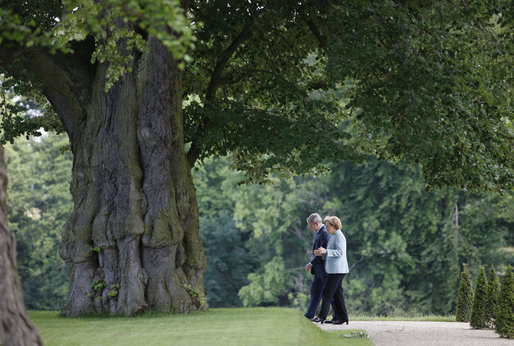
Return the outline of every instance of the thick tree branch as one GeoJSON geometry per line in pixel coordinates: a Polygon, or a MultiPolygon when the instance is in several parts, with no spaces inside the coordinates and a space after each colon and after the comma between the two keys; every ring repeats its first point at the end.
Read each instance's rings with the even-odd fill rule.
{"type": "Polygon", "coordinates": [[[303,18],[306,23],[313,34],[318,41],[319,44],[321,48],[324,48],[326,45],[326,40],[325,38],[318,29],[316,25],[310,20],[306,18],[303,18]]]}
{"type": "Polygon", "coordinates": [[[218,60],[211,76],[210,82],[206,94],[206,99],[209,103],[213,101],[217,90],[221,85],[222,74],[228,62],[235,52],[237,48],[247,41],[251,39],[252,35],[250,25],[246,25],[241,32],[235,39],[227,49],[223,52],[221,56],[218,60]]]}
{"type": "MultiPolygon", "coordinates": [[[[207,102],[213,102],[215,98],[216,93],[220,86],[227,83],[222,77],[222,74],[230,59],[240,46],[252,38],[252,33],[250,25],[246,25],[243,29],[230,45],[223,52],[218,60],[211,76],[210,82],[208,86],[205,98],[207,102]]],[[[195,142],[193,142],[187,154],[187,158],[191,167],[193,167],[201,152],[195,142]]],[[[205,117],[200,120],[200,129],[205,129],[208,123],[209,119],[205,117]]]]}
{"type": "Polygon", "coordinates": [[[0,55],[0,64],[14,77],[36,85],[41,85],[42,91],[54,108],[70,137],[74,136],[79,128],[81,119],[84,115],[90,100],[91,87],[97,66],[90,63],[90,58],[94,48],[94,39],[90,37],[85,40],[72,43],[73,54],[60,53],[52,54],[45,48],[28,48],[12,43],[12,49],[2,49],[0,55]]]}

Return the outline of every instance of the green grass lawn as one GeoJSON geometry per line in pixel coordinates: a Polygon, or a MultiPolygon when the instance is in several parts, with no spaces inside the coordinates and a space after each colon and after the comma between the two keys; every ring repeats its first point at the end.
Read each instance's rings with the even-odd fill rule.
{"type": "Polygon", "coordinates": [[[299,310],[283,308],[248,308],[244,309],[211,309],[206,312],[196,312],[185,315],[151,314],[136,318],[112,317],[90,317],[73,319],[60,317],[58,312],[29,311],[29,316],[40,331],[44,344],[48,346],[55,345],[181,345],[305,345],[309,344],[328,345],[373,345],[368,338],[352,337],[363,331],[351,330],[347,327],[343,327],[344,331],[335,331],[325,332],[304,317],[299,310]]]}

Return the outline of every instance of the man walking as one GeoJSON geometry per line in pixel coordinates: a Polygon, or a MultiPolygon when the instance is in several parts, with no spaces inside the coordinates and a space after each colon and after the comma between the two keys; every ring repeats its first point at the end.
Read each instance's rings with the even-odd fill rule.
{"type": "MultiPolygon", "coordinates": [[[[308,273],[309,270],[314,276],[311,285],[311,290],[310,301],[307,312],[305,314],[306,317],[315,322],[319,322],[319,318],[315,314],[321,299],[324,287],[325,287],[328,277],[325,268],[325,264],[322,257],[314,255],[310,262],[306,264],[305,269],[308,273]]],[[[307,219],[307,222],[310,229],[316,232],[313,248],[313,251],[318,249],[320,247],[326,248],[330,236],[322,222],[320,215],[316,213],[312,213],[307,219]]]]}

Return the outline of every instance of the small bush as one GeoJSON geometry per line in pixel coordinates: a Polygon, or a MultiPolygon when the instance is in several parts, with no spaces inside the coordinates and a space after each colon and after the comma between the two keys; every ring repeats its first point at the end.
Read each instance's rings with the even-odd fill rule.
{"type": "Polygon", "coordinates": [[[489,272],[487,288],[486,314],[486,323],[490,329],[494,329],[494,325],[499,308],[499,304],[500,286],[499,281],[493,266],[491,266],[489,272]]]}
{"type": "Polygon", "coordinates": [[[485,272],[485,268],[481,265],[479,272],[479,276],[478,276],[475,290],[473,298],[470,323],[471,327],[475,329],[482,329],[486,328],[486,314],[487,292],[487,280],[485,272]]]}
{"type": "Polygon", "coordinates": [[[470,320],[472,300],[472,286],[470,277],[469,273],[467,269],[467,266],[464,262],[463,266],[463,270],[461,273],[456,314],[456,321],[463,322],[467,322],[470,320]]]}
{"type": "Polygon", "coordinates": [[[499,308],[496,320],[496,331],[500,336],[508,338],[514,338],[514,276],[511,267],[509,266],[505,275],[502,282],[501,286],[499,302],[499,308]]]}

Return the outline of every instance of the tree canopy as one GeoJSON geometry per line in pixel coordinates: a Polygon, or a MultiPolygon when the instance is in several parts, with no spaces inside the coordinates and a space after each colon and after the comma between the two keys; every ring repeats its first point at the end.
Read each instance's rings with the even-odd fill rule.
{"type": "MultiPolygon", "coordinates": [[[[234,167],[247,171],[249,180],[263,180],[273,171],[285,174],[319,171],[321,164],[349,159],[358,161],[371,154],[394,162],[401,158],[421,165],[431,186],[455,185],[461,188],[498,190],[512,187],[513,183],[512,64],[512,4],[508,1],[390,1],[357,1],[343,4],[337,1],[136,1],[110,0],[101,2],[40,0],[28,2],[2,1],[0,68],[8,78],[3,84],[3,89],[14,87],[17,92],[30,96],[45,88],[30,68],[31,56],[54,53],[59,57],[74,56],[91,64],[107,63],[105,87],[109,88],[125,73],[132,70],[131,60],[146,49],[145,42],[154,37],[171,50],[183,70],[184,128],[190,164],[209,156],[230,154],[234,167]]],[[[32,119],[16,120],[5,109],[2,124],[4,140],[39,127],[42,119],[54,117],[50,111],[36,122],[32,119]]],[[[45,127],[57,126],[55,121],[46,120],[45,127]]]]}

